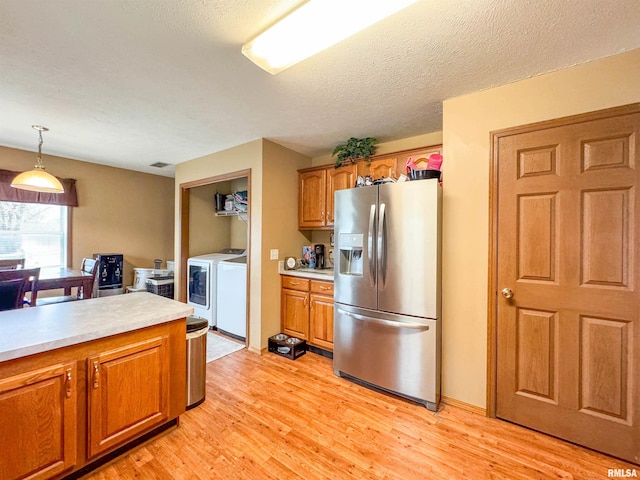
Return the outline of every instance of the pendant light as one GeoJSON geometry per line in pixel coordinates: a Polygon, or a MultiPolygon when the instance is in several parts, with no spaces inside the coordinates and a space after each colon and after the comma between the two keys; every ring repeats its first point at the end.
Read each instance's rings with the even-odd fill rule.
{"type": "Polygon", "coordinates": [[[42,162],[42,157],[41,152],[43,141],[42,132],[50,129],[39,125],[34,125],[31,127],[39,132],[39,140],[37,162],[33,170],[21,173],[14,178],[10,187],[31,191],[47,193],[64,193],[64,188],[58,179],[45,171],[45,168],[42,162]]]}

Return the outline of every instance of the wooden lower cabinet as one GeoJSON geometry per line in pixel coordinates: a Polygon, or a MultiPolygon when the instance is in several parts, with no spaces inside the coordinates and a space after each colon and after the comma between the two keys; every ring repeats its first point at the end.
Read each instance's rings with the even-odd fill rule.
{"type": "Polygon", "coordinates": [[[308,341],[310,344],[315,345],[328,350],[333,350],[333,334],[334,304],[333,297],[329,297],[322,295],[314,294],[310,294],[309,338],[308,341]]]}
{"type": "Polygon", "coordinates": [[[281,296],[282,327],[282,331],[288,335],[304,339],[308,339],[309,318],[309,293],[286,289],[283,288],[281,296]]]}
{"type": "Polygon", "coordinates": [[[281,305],[281,321],[282,331],[286,334],[307,340],[308,344],[332,351],[333,347],[333,282],[313,280],[290,276],[282,276],[281,305]]]}
{"type": "Polygon", "coordinates": [[[59,479],[182,414],[186,406],[186,357],[185,324],[184,319],[0,363],[0,480],[30,479],[35,480],[59,479]]]}
{"type": "Polygon", "coordinates": [[[77,427],[77,371],[75,361],[64,364],[54,364],[22,373],[0,380],[0,455],[4,460],[0,461],[0,479],[48,479],[72,468],[76,463],[77,439],[76,435],[77,427]]]}
{"type": "Polygon", "coordinates": [[[167,420],[169,412],[169,376],[168,337],[161,337],[111,350],[91,357],[87,361],[87,366],[90,376],[88,389],[89,441],[88,457],[92,457],[109,449],[167,420]]]}

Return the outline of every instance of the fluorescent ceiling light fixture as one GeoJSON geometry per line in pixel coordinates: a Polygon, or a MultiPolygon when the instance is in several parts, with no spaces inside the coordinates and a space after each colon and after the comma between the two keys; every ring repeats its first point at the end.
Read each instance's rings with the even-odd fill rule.
{"type": "Polygon", "coordinates": [[[264,70],[272,74],[276,74],[356,33],[406,7],[418,0],[310,0],[242,47],[242,53],[264,70]]]}

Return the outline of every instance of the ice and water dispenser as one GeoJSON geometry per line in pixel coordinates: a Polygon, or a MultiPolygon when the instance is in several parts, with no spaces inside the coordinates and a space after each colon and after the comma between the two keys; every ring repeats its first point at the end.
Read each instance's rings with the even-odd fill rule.
{"type": "Polygon", "coordinates": [[[338,238],[339,252],[339,273],[343,275],[348,275],[363,276],[363,248],[364,234],[340,233],[338,238]]]}

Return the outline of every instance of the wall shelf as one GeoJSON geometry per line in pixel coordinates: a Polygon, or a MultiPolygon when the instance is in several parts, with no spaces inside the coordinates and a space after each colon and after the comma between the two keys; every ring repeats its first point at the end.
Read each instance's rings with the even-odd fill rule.
{"type": "Polygon", "coordinates": [[[232,210],[230,211],[216,211],[215,216],[218,217],[238,217],[238,219],[246,222],[248,219],[248,212],[244,211],[236,210],[232,210]]]}

